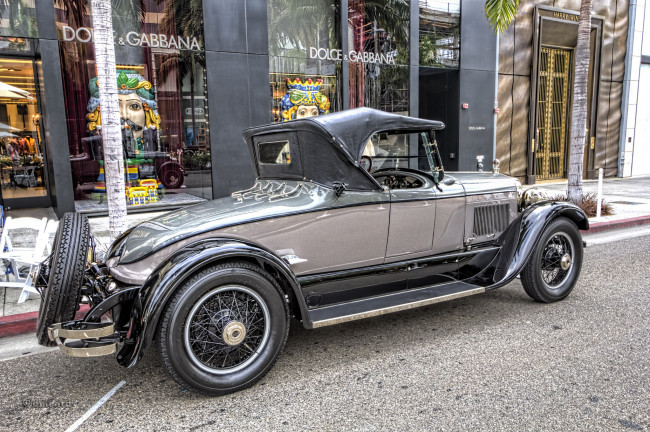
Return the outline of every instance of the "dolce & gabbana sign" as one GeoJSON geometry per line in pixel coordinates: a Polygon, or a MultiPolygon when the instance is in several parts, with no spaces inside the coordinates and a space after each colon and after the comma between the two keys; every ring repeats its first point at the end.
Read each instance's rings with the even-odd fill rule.
{"type": "MultiPolygon", "coordinates": [[[[189,37],[150,33],[142,33],[131,31],[121,36],[114,34],[114,43],[121,46],[126,46],[160,48],[201,51],[202,49],[196,37],[189,37]]],[[[77,42],[88,43],[93,41],[93,32],[92,28],[86,27],[81,27],[77,29],[67,26],[62,26],[61,35],[61,40],[68,42],[76,41],[77,42]]]]}
{"type": "Polygon", "coordinates": [[[380,64],[395,65],[395,61],[394,54],[377,54],[370,52],[359,52],[352,50],[345,54],[339,49],[331,49],[310,47],[309,52],[309,57],[312,59],[325,60],[340,61],[342,60],[363,63],[371,63],[380,64]]]}

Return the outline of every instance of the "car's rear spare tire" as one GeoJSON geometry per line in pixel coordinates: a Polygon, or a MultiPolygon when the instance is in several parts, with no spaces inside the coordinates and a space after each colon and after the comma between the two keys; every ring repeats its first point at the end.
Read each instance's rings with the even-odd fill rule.
{"type": "Polygon", "coordinates": [[[49,264],[49,277],[47,285],[43,289],[37,324],[37,336],[39,344],[47,346],[56,345],[49,338],[47,332],[48,327],[53,324],[73,320],[78,307],[83,279],[86,266],[90,242],[90,231],[87,218],[81,214],[73,213],[66,213],[60,221],[53,245],[53,252],[49,264]]]}

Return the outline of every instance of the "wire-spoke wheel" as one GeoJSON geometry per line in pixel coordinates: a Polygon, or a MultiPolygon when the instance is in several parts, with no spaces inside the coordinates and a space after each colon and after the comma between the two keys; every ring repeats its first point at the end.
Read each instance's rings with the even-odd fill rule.
{"type": "Polygon", "coordinates": [[[169,302],[159,324],[158,337],[161,356],[167,370],[181,386],[203,393],[215,395],[225,394],[249,387],[263,377],[274,364],[285,344],[289,327],[289,308],[280,287],[270,275],[257,266],[241,262],[232,262],[206,268],[193,276],[181,286],[169,302]]]}
{"type": "Polygon", "coordinates": [[[528,262],[521,273],[521,281],[526,291],[534,300],[547,303],[564,299],[572,291],[580,272],[583,253],[581,235],[576,225],[570,220],[563,218],[558,218],[545,229],[528,262]]]}
{"type": "Polygon", "coordinates": [[[186,350],[196,365],[210,373],[223,374],[241,370],[254,361],[266,343],[270,332],[269,310],[266,304],[256,292],[244,286],[224,286],[211,291],[202,297],[191,310],[186,323],[184,337],[186,350]]]}

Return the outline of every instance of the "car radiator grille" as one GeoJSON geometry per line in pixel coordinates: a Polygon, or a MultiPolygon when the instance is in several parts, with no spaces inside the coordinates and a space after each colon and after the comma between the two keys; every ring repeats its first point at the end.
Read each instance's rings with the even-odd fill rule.
{"type": "Polygon", "coordinates": [[[475,237],[479,237],[504,231],[508,225],[509,204],[506,203],[502,204],[479,206],[474,209],[474,219],[473,232],[475,237]]]}

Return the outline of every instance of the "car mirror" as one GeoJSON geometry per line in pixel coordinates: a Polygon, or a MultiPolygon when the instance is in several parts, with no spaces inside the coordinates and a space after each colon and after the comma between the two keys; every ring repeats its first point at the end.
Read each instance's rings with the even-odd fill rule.
{"type": "Polygon", "coordinates": [[[445,185],[450,186],[456,183],[454,178],[448,178],[443,181],[443,182],[445,185]]]}

